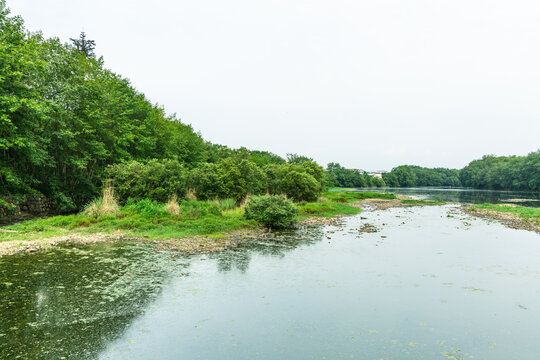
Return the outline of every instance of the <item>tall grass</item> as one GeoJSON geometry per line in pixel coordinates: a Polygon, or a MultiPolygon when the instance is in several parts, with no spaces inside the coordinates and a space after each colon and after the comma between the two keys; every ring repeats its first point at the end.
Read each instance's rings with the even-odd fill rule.
{"type": "Polygon", "coordinates": [[[165,205],[165,210],[170,214],[174,215],[178,215],[180,212],[180,208],[176,195],[173,195],[165,205]]]}
{"type": "Polygon", "coordinates": [[[114,189],[109,181],[104,185],[102,197],[95,199],[87,205],[84,209],[82,213],[83,215],[92,217],[96,218],[100,216],[107,215],[114,215],[119,212],[120,208],[115,198],[114,189]]]}
{"type": "Polygon", "coordinates": [[[189,200],[197,200],[197,198],[196,193],[194,189],[190,188],[187,192],[186,195],[186,199],[189,200]]]}

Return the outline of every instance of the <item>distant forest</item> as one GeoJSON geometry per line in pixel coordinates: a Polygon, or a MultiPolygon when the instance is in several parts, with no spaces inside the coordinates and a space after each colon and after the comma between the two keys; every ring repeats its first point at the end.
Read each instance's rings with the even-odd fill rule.
{"type": "Polygon", "coordinates": [[[431,169],[417,166],[404,165],[396,167],[389,172],[382,175],[386,186],[399,187],[432,186],[467,187],[481,189],[506,190],[533,191],[540,191],[540,150],[531,153],[526,156],[500,156],[486,155],[481,159],[472,161],[461,170],[440,168],[431,169]]]}

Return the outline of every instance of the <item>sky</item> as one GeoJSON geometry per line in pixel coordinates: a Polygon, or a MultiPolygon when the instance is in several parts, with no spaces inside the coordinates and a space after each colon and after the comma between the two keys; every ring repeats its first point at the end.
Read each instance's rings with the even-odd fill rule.
{"type": "Polygon", "coordinates": [[[66,41],[83,31],[96,42],[96,54],[104,57],[106,67],[130,79],[137,89],[201,133],[206,140],[236,148],[241,146],[273,152],[283,156],[290,152],[306,155],[323,164],[338,162],[347,167],[369,170],[388,170],[400,164],[460,168],[485,154],[504,155],[525,155],[540,148],[540,2],[532,0],[325,0],[91,0],[6,0],[13,14],[22,15],[27,29],[66,41]]]}

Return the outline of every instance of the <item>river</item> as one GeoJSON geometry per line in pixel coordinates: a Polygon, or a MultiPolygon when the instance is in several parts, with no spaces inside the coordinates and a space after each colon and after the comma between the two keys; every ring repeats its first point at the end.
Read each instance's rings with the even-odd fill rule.
{"type": "Polygon", "coordinates": [[[540,349],[540,237],[538,233],[506,228],[494,221],[472,217],[461,212],[457,205],[366,210],[359,215],[345,218],[341,224],[309,227],[293,231],[275,232],[270,236],[245,242],[235,249],[208,255],[181,256],[173,252],[154,250],[150,244],[124,243],[64,247],[31,254],[18,254],[0,259],[0,359],[386,359],[504,359],[537,360],[540,349]]]}

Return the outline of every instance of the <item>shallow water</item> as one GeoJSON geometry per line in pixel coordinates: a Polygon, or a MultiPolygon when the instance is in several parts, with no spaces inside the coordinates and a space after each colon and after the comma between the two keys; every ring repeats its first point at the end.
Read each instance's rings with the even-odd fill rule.
{"type": "Polygon", "coordinates": [[[0,258],[0,358],[77,359],[477,359],[537,359],[540,347],[540,235],[533,232],[509,229],[493,221],[474,218],[462,213],[454,206],[390,208],[383,211],[365,211],[361,215],[347,218],[342,226],[312,227],[292,232],[284,232],[242,244],[239,248],[217,254],[180,257],[174,253],[154,251],[150,246],[130,243],[59,249],[46,252],[0,258]],[[378,232],[364,233],[358,230],[365,224],[376,226],[378,232]]]}

